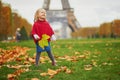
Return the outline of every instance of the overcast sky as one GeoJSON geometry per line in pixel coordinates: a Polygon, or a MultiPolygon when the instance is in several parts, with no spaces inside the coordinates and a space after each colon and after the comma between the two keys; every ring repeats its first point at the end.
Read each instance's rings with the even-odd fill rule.
{"type": "MultiPolygon", "coordinates": [[[[69,0],[69,1],[71,8],[74,8],[74,13],[77,19],[82,27],[93,26],[98,26],[103,23],[106,22],[110,22],[114,20],[115,19],[120,19],[120,0],[69,0]]],[[[36,10],[37,9],[42,7],[43,5],[43,0],[2,0],[2,2],[9,3],[10,3],[10,4],[12,8],[13,9],[17,9],[19,14],[23,17],[27,19],[29,22],[33,24],[33,20],[34,14],[36,10]]],[[[61,9],[61,0],[51,0],[50,9],[61,9]]]]}

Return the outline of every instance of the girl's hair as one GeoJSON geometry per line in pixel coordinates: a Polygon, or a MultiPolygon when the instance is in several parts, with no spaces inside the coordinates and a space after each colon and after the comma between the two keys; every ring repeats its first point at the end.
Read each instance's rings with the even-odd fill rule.
{"type": "Polygon", "coordinates": [[[38,20],[40,18],[38,16],[39,12],[43,10],[46,11],[45,9],[41,8],[39,8],[35,13],[34,18],[34,22],[38,20]]]}

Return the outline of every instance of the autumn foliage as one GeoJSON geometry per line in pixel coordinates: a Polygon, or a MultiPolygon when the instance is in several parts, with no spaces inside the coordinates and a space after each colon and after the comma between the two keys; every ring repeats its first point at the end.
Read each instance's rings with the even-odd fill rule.
{"type": "Polygon", "coordinates": [[[113,21],[114,22],[101,24],[99,31],[99,35],[102,37],[120,37],[120,20],[115,20],[113,21]]]}
{"type": "Polygon", "coordinates": [[[10,4],[2,3],[0,0],[0,40],[5,40],[9,37],[11,37],[15,36],[15,32],[17,28],[20,28],[25,27],[28,37],[30,35],[31,27],[32,26],[26,19],[21,17],[17,12],[17,11],[11,9],[10,4]]]}
{"type": "Polygon", "coordinates": [[[113,24],[112,22],[113,27],[112,28],[112,32],[115,36],[119,36],[120,38],[120,20],[114,20],[113,24]]]}
{"type": "Polygon", "coordinates": [[[17,60],[21,60],[17,58],[22,55],[26,55],[26,51],[29,49],[27,48],[16,47],[18,46],[14,47],[13,48],[12,50],[5,50],[0,48],[0,65],[4,64],[4,63],[12,61],[16,59],[17,60]]]}
{"type": "Polygon", "coordinates": [[[74,37],[90,38],[95,38],[102,37],[103,38],[108,37],[117,38],[115,37],[120,37],[120,20],[114,20],[114,21],[106,23],[101,24],[99,27],[87,27],[78,29],[78,31],[77,32],[73,32],[70,34],[74,37]]]}

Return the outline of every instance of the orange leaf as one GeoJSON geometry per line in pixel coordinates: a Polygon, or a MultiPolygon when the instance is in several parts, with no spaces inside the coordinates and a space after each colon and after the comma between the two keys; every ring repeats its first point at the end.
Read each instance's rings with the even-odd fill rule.
{"type": "Polygon", "coordinates": [[[12,74],[8,74],[7,76],[8,80],[14,80],[14,79],[16,75],[12,74]]]}
{"type": "Polygon", "coordinates": [[[84,65],[84,69],[87,70],[92,70],[92,65],[84,65]]]}
{"type": "Polygon", "coordinates": [[[40,80],[37,78],[33,78],[30,80],[40,80]]]}
{"type": "Polygon", "coordinates": [[[45,72],[44,73],[40,73],[41,76],[47,76],[49,74],[45,72]]]}
{"type": "Polygon", "coordinates": [[[65,73],[69,74],[73,72],[69,69],[66,69],[66,72],[65,73]]]}
{"type": "Polygon", "coordinates": [[[62,71],[66,71],[67,67],[65,66],[61,66],[62,71]]]}
{"type": "Polygon", "coordinates": [[[48,69],[48,75],[53,75],[57,74],[57,71],[50,69],[48,69]]]}

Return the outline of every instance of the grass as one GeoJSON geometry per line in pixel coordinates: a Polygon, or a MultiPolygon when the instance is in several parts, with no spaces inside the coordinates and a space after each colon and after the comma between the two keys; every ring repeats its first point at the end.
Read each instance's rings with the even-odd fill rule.
{"type": "MultiPolygon", "coordinates": [[[[51,80],[120,80],[120,39],[68,39],[64,40],[60,40],[51,43],[52,49],[53,52],[57,61],[58,66],[52,66],[50,62],[49,64],[49,61],[46,61],[46,63],[42,63],[37,67],[33,64],[29,67],[29,71],[24,72],[19,75],[14,79],[19,80],[30,80],[33,78],[38,78],[41,80],[47,80],[51,77],[49,76],[40,76],[40,73],[47,72],[48,69],[52,69],[55,70],[61,67],[61,66],[65,66],[73,72],[69,74],[68,74],[64,72],[61,72],[55,75],[54,76],[51,80]],[[85,65],[91,65],[91,69],[87,70],[85,69],[85,65]],[[74,58],[76,60],[71,61],[70,62],[68,57],[67,59],[66,56],[72,58],[72,59],[74,58]],[[66,59],[62,59],[58,57],[63,57],[66,59]],[[79,57],[83,55],[86,57],[79,57]]],[[[5,49],[10,49],[7,47],[18,46],[25,47],[29,47],[30,49],[31,50],[26,53],[31,57],[35,54],[35,45],[33,41],[31,40],[27,41],[22,41],[18,43],[12,43],[14,42],[8,43],[4,43],[0,42],[0,48],[5,49]]],[[[11,62],[1,65],[0,72],[0,80],[7,80],[7,75],[15,72],[17,70],[15,69],[9,68],[5,65],[11,64],[9,65],[22,64],[22,62],[12,61],[11,62]]],[[[47,54],[43,52],[41,56],[47,56],[47,54]]]]}

